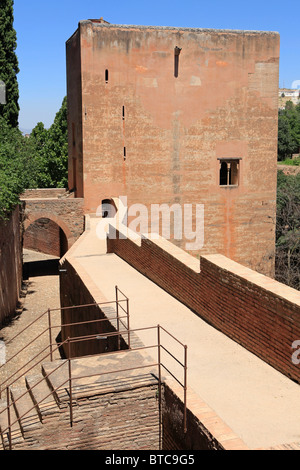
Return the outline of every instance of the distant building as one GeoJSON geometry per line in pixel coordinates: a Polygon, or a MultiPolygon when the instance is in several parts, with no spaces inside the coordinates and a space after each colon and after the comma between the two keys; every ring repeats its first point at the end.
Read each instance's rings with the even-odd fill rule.
{"type": "Polygon", "coordinates": [[[292,101],[296,106],[300,101],[300,89],[289,89],[283,88],[279,90],[278,94],[279,98],[279,108],[284,108],[287,101],[292,101]]]}

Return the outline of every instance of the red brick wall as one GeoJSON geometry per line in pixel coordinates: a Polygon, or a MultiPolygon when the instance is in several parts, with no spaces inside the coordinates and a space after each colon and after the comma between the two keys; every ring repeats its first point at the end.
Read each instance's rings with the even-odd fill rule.
{"type": "Polygon", "coordinates": [[[22,276],[22,259],[21,232],[19,216],[19,208],[17,207],[7,221],[0,221],[0,325],[7,318],[14,313],[18,301],[21,288],[22,276]]]}
{"type": "Polygon", "coordinates": [[[212,325],[284,374],[300,383],[300,368],[292,363],[292,344],[295,340],[300,339],[300,293],[297,291],[228,259],[222,255],[209,255],[201,257],[198,269],[192,257],[165,241],[156,242],[146,238],[141,240],[141,246],[129,239],[108,239],[108,251],[118,255],[168,292],[193,310],[200,316],[212,325]]]}

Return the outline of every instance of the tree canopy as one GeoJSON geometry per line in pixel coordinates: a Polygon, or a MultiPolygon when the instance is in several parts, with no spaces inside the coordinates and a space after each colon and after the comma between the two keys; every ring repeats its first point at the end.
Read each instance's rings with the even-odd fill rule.
{"type": "Polygon", "coordinates": [[[17,75],[19,71],[18,60],[15,52],[17,44],[16,39],[16,32],[13,27],[13,23],[14,19],[13,14],[13,0],[0,0],[0,80],[4,83],[6,92],[6,98],[5,103],[0,103],[0,116],[4,117],[4,118],[9,125],[15,128],[18,126],[19,106],[18,102],[19,94],[17,75]]]}
{"type": "Polygon", "coordinates": [[[276,278],[277,280],[297,289],[300,290],[300,172],[296,175],[286,175],[279,170],[277,182],[277,212],[276,235],[276,278]]]}
{"type": "Polygon", "coordinates": [[[290,101],[288,101],[284,109],[279,109],[278,120],[278,160],[283,160],[292,156],[292,154],[298,153],[300,148],[300,104],[295,105],[290,101]]]}
{"type": "Polygon", "coordinates": [[[28,139],[36,162],[37,169],[35,173],[35,177],[31,183],[37,187],[44,188],[46,187],[51,188],[55,187],[60,188],[67,187],[68,179],[68,141],[67,118],[67,98],[65,97],[62,102],[61,108],[57,113],[53,123],[49,130],[45,129],[44,125],[40,122],[36,125],[28,139]]]}
{"type": "Polygon", "coordinates": [[[67,112],[67,99],[65,97],[51,127],[47,130],[41,122],[36,125],[29,137],[24,137],[18,128],[13,128],[4,118],[0,116],[0,218],[6,218],[11,210],[15,207],[19,200],[19,196],[25,189],[42,188],[67,187],[68,169],[67,112]]]}
{"type": "Polygon", "coordinates": [[[26,141],[19,129],[11,127],[4,118],[0,116],[0,218],[6,218],[10,212],[18,203],[20,194],[26,187],[30,185],[31,175],[34,168],[34,162],[26,141]]]}

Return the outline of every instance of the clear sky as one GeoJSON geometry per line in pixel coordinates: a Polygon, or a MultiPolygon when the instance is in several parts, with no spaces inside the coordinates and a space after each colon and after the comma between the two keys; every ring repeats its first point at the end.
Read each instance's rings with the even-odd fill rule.
{"type": "Polygon", "coordinates": [[[66,93],[66,72],[65,41],[76,31],[79,20],[92,19],[102,17],[110,23],[121,24],[229,29],[276,31],[280,33],[281,43],[280,75],[279,86],[291,87],[293,82],[300,79],[300,67],[299,0],[291,0],[286,3],[276,0],[184,0],[105,0],[50,0],[14,0],[14,27],[17,33],[17,52],[20,70],[18,77],[20,96],[20,110],[19,123],[21,129],[31,130],[40,120],[47,128],[51,125],[66,93]]]}

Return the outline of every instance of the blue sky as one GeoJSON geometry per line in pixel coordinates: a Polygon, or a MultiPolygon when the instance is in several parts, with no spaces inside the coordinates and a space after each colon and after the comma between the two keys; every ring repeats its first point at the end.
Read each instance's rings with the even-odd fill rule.
{"type": "Polygon", "coordinates": [[[20,70],[18,77],[20,96],[20,111],[19,120],[20,128],[31,130],[40,120],[47,128],[51,125],[66,93],[65,41],[76,31],[79,20],[102,17],[111,23],[185,27],[276,31],[280,33],[281,40],[280,78],[279,86],[291,87],[293,81],[300,80],[300,66],[299,1],[291,0],[286,4],[277,0],[254,0],[248,1],[226,0],[172,0],[150,0],[146,2],[142,0],[112,0],[108,1],[94,0],[53,0],[49,2],[42,0],[14,0],[14,27],[17,33],[17,52],[20,70]]]}

